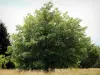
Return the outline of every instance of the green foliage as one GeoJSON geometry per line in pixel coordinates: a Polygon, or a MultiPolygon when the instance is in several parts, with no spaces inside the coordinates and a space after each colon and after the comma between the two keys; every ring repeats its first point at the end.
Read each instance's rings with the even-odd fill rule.
{"type": "Polygon", "coordinates": [[[5,59],[4,55],[0,55],[0,68],[2,68],[2,64],[5,63],[5,59]]]}
{"type": "Polygon", "coordinates": [[[87,49],[87,45],[91,42],[89,37],[86,36],[85,31],[86,27],[81,27],[80,24],[81,20],[77,18],[70,17],[67,13],[61,13],[57,8],[53,8],[53,4],[50,2],[46,3],[48,4],[44,4],[44,5],[40,10],[36,10],[34,14],[35,15],[29,14],[25,17],[24,25],[22,26],[17,26],[17,33],[12,35],[12,45],[13,53],[12,53],[14,61],[17,67],[23,69],[41,69],[48,70],[49,68],[52,69],[59,68],[76,67],[79,65],[81,59],[86,56],[87,49]]]}
{"type": "Polygon", "coordinates": [[[6,68],[4,69],[14,68],[14,66],[13,62],[11,62],[11,60],[9,56],[1,55],[0,56],[0,67],[1,69],[4,68],[2,69],[6,68]],[[7,65],[9,62],[12,63],[12,64],[7,65]],[[13,68],[11,65],[13,64],[13,68]]]}

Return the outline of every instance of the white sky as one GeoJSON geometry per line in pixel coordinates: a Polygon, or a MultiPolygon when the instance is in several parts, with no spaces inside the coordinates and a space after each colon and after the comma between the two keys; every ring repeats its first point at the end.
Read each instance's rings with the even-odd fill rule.
{"type": "Polygon", "coordinates": [[[99,27],[100,21],[99,22],[100,18],[100,9],[99,11],[100,7],[100,1],[98,0],[0,0],[0,20],[2,20],[5,24],[7,27],[9,33],[14,33],[16,28],[16,25],[23,25],[23,21],[25,16],[29,13],[34,13],[35,9],[38,9],[43,6],[43,4],[49,1],[52,1],[54,3],[54,7],[57,7],[60,11],[65,12],[63,11],[68,11],[68,14],[73,17],[82,19],[83,20],[81,24],[83,26],[88,26],[88,29],[86,31],[87,35],[90,36],[94,43],[96,43],[96,45],[100,45],[100,40],[99,31],[100,25],[99,27]]]}

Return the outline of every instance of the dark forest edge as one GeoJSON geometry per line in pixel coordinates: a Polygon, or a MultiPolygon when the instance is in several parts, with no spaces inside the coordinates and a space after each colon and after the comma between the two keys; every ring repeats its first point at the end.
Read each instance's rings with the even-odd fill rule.
{"type": "Polygon", "coordinates": [[[40,9],[35,11],[34,15],[30,14],[27,15],[24,20],[24,24],[23,26],[17,25],[16,27],[17,33],[15,33],[10,36],[7,32],[7,30],[3,22],[1,20],[0,25],[0,68],[7,69],[14,69],[33,70],[42,70],[46,71],[50,70],[52,71],[56,68],[60,69],[65,68],[100,68],[100,47],[92,43],[90,37],[87,37],[86,32],[85,34],[86,27],[83,27],[80,25],[81,19],[77,18],[70,17],[67,12],[63,13],[62,13],[57,9],[59,8],[53,8],[53,3],[51,2],[49,2],[45,4],[40,9]]]}

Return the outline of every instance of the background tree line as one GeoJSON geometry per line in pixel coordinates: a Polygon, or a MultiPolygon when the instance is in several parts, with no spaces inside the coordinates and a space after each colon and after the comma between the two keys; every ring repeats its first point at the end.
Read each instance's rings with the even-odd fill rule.
{"type": "Polygon", "coordinates": [[[83,27],[80,25],[81,19],[77,18],[70,17],[67,12],[63,13],[62,13],[57,9],[59,8],[53,8],[53,6],[52,2],[48,2],[47,4],[44,4],[44,6],[38,10],[35,11],[34,15],[30,14],[27,15],[24,20],[24,24],[23,26],[17,25],[16,27],[17,33],[12,34],[10,37],[10,42],[9,39],[9,35],[5,26],[4,23],[0,22],[0,68],[10,68],[27,69],[25,70],[34,69],[41,69],[46,71],[55,69],[56,68],[68,68],[72,67],[87,68],[100,67],[100,63],[99,65],[100,60],[99,55],[100,57],[100,47],[92,43],[90,37],[87,37],[85,31],[87,27],[83,27]]]}

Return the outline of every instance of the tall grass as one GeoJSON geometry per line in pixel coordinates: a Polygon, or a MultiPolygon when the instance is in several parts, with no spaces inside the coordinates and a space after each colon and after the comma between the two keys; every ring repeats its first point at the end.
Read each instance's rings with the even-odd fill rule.
{"type": "Polygon", "coordinates": [[[46,73],[42,71],[26,71],[12,70],[0,70],[0,75],[100,75],[100,69],[96,68],[94,69],[90,68],[92,69],[56,69],[55,72],[50,72],[46,73]]]}

